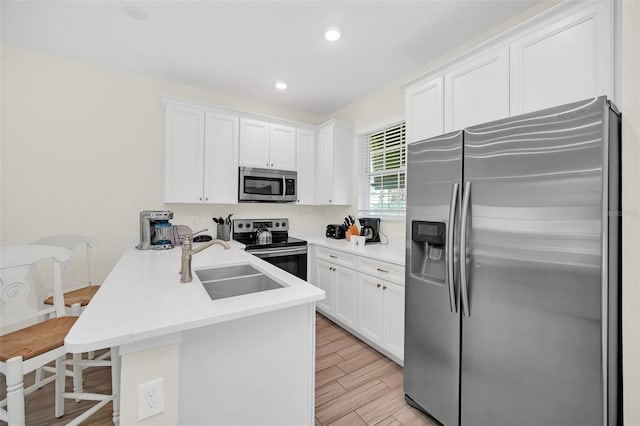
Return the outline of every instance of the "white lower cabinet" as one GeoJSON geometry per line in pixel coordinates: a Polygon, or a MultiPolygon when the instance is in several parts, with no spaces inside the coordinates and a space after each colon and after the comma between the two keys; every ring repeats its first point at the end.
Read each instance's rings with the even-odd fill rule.
{"type": "Polygon", "coordinates": [[[325,299],[324,299],[317,302],[317,307],[326,314],[330,315],[334,314],[335,300],[335,289],[336,281],[333,274],[333,266],[329,263],[318,259],[316,271],[317,275],[315,285],[326,292],[325,299]]]}
{"type": "Polygon", "coordinates": [[[404,286],[400,286],[392,283],[383,283],[384,307],[383,306],[384,329],[384,346],[393,354],[403,360],[404,350],[404,334],[405,290],[404,286]]]}
{"type": "Polygon", "coordinates": [[[325,291],[326,295],[325,299],[317,302],[318,307],[326,314],[335,316],[339,320],[346,325],[350,327],[355,327],[356,315],[356,271],[337,265],[322,260],[318,260],[316,285],[325,291]]]}
{"type": "Polygon", "coordinates": [[[325,299],[317,302],[317,307],[320,312],[390,357],[402,365],[404,349],[404,311],[405,299],[404,278],[401,266],[340,251],[313,246],[312,250],[310,270],[312,271],[310,282],[327,292],[325,299]]]}
{"type": "Polygon", "coordinates": [[[405,291],[404,287],[364,274],[358,273],[358,320],[357,331],[370,340],[384,348],[399,359],[403,359],[404,347],[404,297],[405,291]]]}
{"type": "Polygon", "coordinates": [[[363,274],[359,274],[358,281],[359,298],[358,299],[358,325],[357,330],[364,336],[371,340],[373,343],[382,344],[383,340],[384,325],[383,318],[383,294],[381,280],[363,274]]]}

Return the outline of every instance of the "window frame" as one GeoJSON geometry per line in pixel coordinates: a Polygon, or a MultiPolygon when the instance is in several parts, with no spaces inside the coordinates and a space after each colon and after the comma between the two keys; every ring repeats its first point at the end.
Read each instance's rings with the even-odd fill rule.
{"type": "Polygon", "coordinates": [[[406,216],[406,158],[407,154],[406,121],[404,116],[399,116],[363,131],[358,131],[359,171],[359,183],[358,212],[360,216],[371,216],[380,217],[386,220],[393,220],[404,221],[406,216]],[[403,136],[401,142],[401,149],[405,151],[399,155],[405,160],[405,164],[396,169],[389,170],[390,173],[378,172],[373,172],[369,169],[371,162],[371,153],[369,149],[370,141],[371,137],[379,133],[388,131],[399,126],[404,126],[403,136]],[[372,176],[380,176],[396,174],[404,173],[404,186],[403,191],[405,204],[401,210],[371,209],[371,195],[370,184],[372,176]]]}

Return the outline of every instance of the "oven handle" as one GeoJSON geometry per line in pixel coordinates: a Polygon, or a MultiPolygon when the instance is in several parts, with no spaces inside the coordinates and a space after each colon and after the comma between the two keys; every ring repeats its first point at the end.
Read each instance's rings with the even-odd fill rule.
{"type": "Polygon", "coordinates": [[[279,249],[269,250],[254,251],[252,250],[246,252],[261,258],[267,258],[280,256],[287,255],[294,255],[307,254],[307,248],[306,247],[302,248],[287,249],[281,250],[279,249]]]}

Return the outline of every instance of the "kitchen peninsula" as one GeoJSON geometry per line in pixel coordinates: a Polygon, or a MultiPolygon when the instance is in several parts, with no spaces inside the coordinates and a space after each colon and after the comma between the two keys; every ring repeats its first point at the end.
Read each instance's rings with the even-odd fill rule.
{"type": "Polygon", "coordinates": [[[324,292],[300,279],[243,251],[237,243],[232,242],[232,249],[226,250],[219,246],[211,247],[193,257],[193,282],[180,284],[180,248],[162,251],[130,249],[126,251],[64,341],[69,352],[85,352],[119,345],[122,358],[121,424],[138,424],[137,401],[139,384],[158,379],[164,379],[165,410],[153,419],[162,424],[208,424],[215,418],[217,424],[271,424],[288,425],[313,424],[314,376],[315,302],[324,298],[324,292]],[[213,301],[198,276],[198,270],[247,264],[283,287],[213,301]]]}

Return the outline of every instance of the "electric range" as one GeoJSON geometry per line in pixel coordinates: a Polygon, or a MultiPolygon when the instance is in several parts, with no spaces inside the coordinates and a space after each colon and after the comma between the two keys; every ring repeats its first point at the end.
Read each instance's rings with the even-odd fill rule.
{"type": "Polygon", "coordinates": [[[285,217],[277,219],[233,219],[233,239],[245,245],[245,251],[254,255],[302,279],[307,280],[307,241],[288,236],[289,222],[285,217]],[[267,230],[271,235],[271,242],[261,243],[259,234],[267,230]]]}

